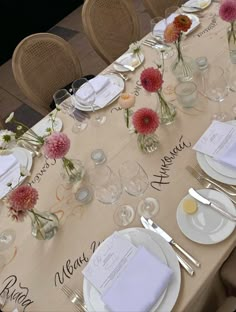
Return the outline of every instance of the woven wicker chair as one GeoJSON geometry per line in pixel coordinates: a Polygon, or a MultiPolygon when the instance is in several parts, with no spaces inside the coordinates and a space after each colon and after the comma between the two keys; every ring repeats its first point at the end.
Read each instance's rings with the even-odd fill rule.
{"type": "Polygon", "coordinates": [[[129,44],[140,39],[140,27],[138,17],[131,1],[123,0],[86,0],[82,9],[82,19],[84,30],[91,44],[97,53],[109,64],[116,59],[128,49],[129,44]]]}
{"type": "Polygon", "coordinates": [[[53,99],[53,95],[55,91],[66,86],[67,85],[82,76],[80,62],[70,44],[60,37],[49,33],[37,33],[24,38],[17,46],[14,51],[12,59],[12,68],[15,79],[19,87],[23,93],[32,103],[32,107],[44,115],[46,115],[50,110],[49,106],[53,99]]]}
{"type": "Polygon", "coordinates": [[[152,18],[158,16],[166,17],[165,16],[165,10],[169,7],[173,6],[177,6],[183,3],[185,1],[177,0],[143,0],[143,3],[148,13],[152,18]]]}

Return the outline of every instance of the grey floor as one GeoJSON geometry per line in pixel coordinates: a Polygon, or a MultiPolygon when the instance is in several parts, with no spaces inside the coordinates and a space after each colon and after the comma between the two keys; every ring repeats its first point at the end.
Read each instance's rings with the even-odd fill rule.
{"type": "MultiPolygon", "coordinates": [[[[89,43],[83,30],[81,16],[82,7],[80,6],[48,31],[60,36],[69,42],[77,52],[82,66],[83,75],[94,73],[96,75],[108,65],[98,56],[89,43]]],[[[19,89],[14,79],[11,66],[11,59],[0,67],[0,117],[4,119],[14,110],[17,119],[25,123],[29,126],[32,126],[42,118],[42,116],[39,112],[32,108],[32,105],[28,99],[24,97],[24,96],[19,89]]],[[[142,36],[149,32],[150,28],[150,17],[144,8],[141,0],[134,0],[135,8],[139,16],[141,28],[141,34],[142,36]]]]}

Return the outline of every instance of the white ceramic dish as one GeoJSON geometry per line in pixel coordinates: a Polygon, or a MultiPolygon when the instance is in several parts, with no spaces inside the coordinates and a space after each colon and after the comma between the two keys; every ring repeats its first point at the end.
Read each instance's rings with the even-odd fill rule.
{"type": "MultiPolygon", "coordinates": [[[[137,55],[130,52],[126,52],[126,53],[119,57],[116,61],[117,62],[122,64],[125,65],[133,66],[135,68],[139,67],[144,61],[145,58],[143,53],[140,52],[138,57],[137,55]]],[[[113,64],[114,69],[120,72],[127,72],[130,70],[116,64],[113,64]]]]}
{"type": "Polygon", "coordinates": [[[211,157],[207,155],[204,155],[205,158],[209,166],[214,170],[221,174],[221,175],[235,179],[236,179],[236,169],[230,166],[228,166],[224,164],[217,161],[211,157]]]}
{"type": "MultiPolygon", "coordinates": [[[[188,198],[191,198],[191,196],[187,194],[180,202],[177,208],[177,212],[176,216],[178,225],[183,234],[191,240],[198,243],[203,244],[215,244],[224,240],[231,235],[235,228],[235,223],[227,219],[223,216],[210,207],[197,202],[198,210],[193,214],[188,214],[184,212],[183,207],[183,201],[188,198]]],[[[231,200],[224,194],[215,190],[209,189],[201,189],[197,191],[210,200],[216,203],[225,210],[231,213],[236,215],[236,210],[231,200]]]]}
{"type": "MultiPolygon", "coordinates": [[[[115,84],[121,88],[121,90],[112,100],[107,103],[106,103],[105,107],[111,104],[118,98],[120,94],[124,89],[125,85],[123,79],[120,77],[116,75],[112,74],[105,74],[103,75],[110,79],[111,83],[115,84]]],[[[92,108],[90,106],[86,106],[82,105],[76,101],[76,108],[83,111],[92,111],[92,108]]],[[[95,110],[96,110],[103,109],[95,105],[95,110]]]]}
{"type": "MultiPolygon", "coordinates": [[[[12,167],[14,168],[9,169],[9,172],[7,172],[7,176],[5,176],[0,179],[1,183],[0,188],[1,186],[0,195],[0,199],[4,197],[10,190],[7,186],[6,184],[9,182],[13,183],[12,184],[12,188],[14,188],[19,182],[19,184],[23,182],[24,181],[26,177],[20,177],[20,170],[19,166],[16,165],[12,167]]],[[[14,155],[17,160],[18,163],[24,167],[29,171],[31,170],[32,164],[32,158],[31,153],[27,150],[23,148],[19,147],[14,147],[12,150],[12,154],[14,155]]],[[[1,160],[1,155],[0,158],[1,160]]]]}
{"type": "MultiPolygon", "coordinates": [[[[181,281],[181,277],[179,265],[176,255],[171,246],[161,237],[157,234],[148,230],[140,228],[131,228],[120,231],[119,233],[127,238],[136,246],[142,245],[158,257],[172,269],[174,273],[173,278],[166,291],[157,302],[151,311],[152,312],[162,312],[171,311],[177,299],[179,293],[181,281]]],[[[83,289],[85,302],[89,312],[95,312],[99,311],[108,312],[103,303],[101,299],[98,291],[85,279],[84,280],[83,289]]]]}
{"type": "Polygon", "coordinates": [[[196,12],[200,11],[206,8],[211,4],[212,0],[189,0],[191,1],[187,1],[182,7],[182,10],[185,12],[189,13],[196,12]],[[198,7],[200,8],[198,10],[197,6],[198,7]],[[195,6],[196,8],[192,8],[195,6]],[[188,5],[189,7],[189,8],[187,7],[188,5]]]}
{"type": "MultiPolygon", "coordinates": [[[[52,121],[50,117],[46,117],[40,121],[35,125],[32,128],[33,131],[38,135],[43,137],[49,134],[50,133],[46,130],[49,128],[52,128],[52,121]]],[[[61,131],[62,127],[63,127],[63,123],[61,119],[57,117],[56,116],[54,123],[53,122],[53,127],[54,131],[58,132],[61,131]]]]}

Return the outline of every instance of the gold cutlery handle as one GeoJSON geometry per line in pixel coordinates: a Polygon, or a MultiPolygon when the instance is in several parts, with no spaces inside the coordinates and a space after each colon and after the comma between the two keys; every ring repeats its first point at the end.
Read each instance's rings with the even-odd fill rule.
{"type": "Polygon", "coordinates": [[[232,192],[231,192],[216,182],[212,180],[207,177],[204,177],[204,179],[216,187],[220,190],[231,196],[236,196],[236,193],[232,192]]]}
{"type": "Polygon", "coordinates": [[[190,276],[193,276],[194,275],[194,271],[192,267],[180,256],[176,253],[177,258],[179,262],[182,266],[187,272],[190,276]]]}
{"type": "Polygon", "coordinates": [[[183,254],[197,267],[200,267],[200,262],[192,257],[189,253],[185,250],[173,240],[172,240],[171,244],[174,246],[183,254]]]}

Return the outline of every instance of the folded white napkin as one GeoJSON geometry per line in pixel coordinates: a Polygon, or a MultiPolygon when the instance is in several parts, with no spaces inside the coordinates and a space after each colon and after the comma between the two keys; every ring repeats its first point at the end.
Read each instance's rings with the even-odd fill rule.
{"type": "Polygon", "coordinates": [[[136,253],[128,263],[126,267],[106,292],[102,295],[102,299],[110,312],[149,312],[153,306],[158,300],[167,287],[169,282],[170,282],[173,271],[168,266],[164,264],[157,258],[143,247],[139,247],[136,253]]]}
{"type": "Polygon", "coordinates": [[[194,6],[202,8],[203,8],[210,2],[207,0],[190,0],[186,2],[185,1],[184,5],[189,6],[194,6]]]}
{"type": "Polygon", "coordinates": [[[90,83],[93,87],[96,93],[97,93],[107,86],[108,85],[110,81],[109,80],[106,76],[100,75],[99,75],[94,78],[88,81],[90,82],[90,83]]]}
{"type": "Polygon", "coordinates": [[[167,19],[167,23],[165,19],[164,19],[157,23],[154,27],[154,36],[156,31],[157,32],[156,36],[157,35],[161,33],[164,33],[164,31],[167,25],[168,24],[172,23],[174,19],[178,14],[176,13],[172,13],[167,19]]]}
{"type": "Polygon", "coordinates": [[[8,171],[17,161],[14,155],[10,154],[8,155],[1,155],[0,158],[0,177],[8,171]]]}
{"type": "Polygon", "coordinates": [[[220,154],[213,158],[216,160],[231,167],[236,168],[236,142],[233,143],[225,152],[225,153],[220,154]]]}

